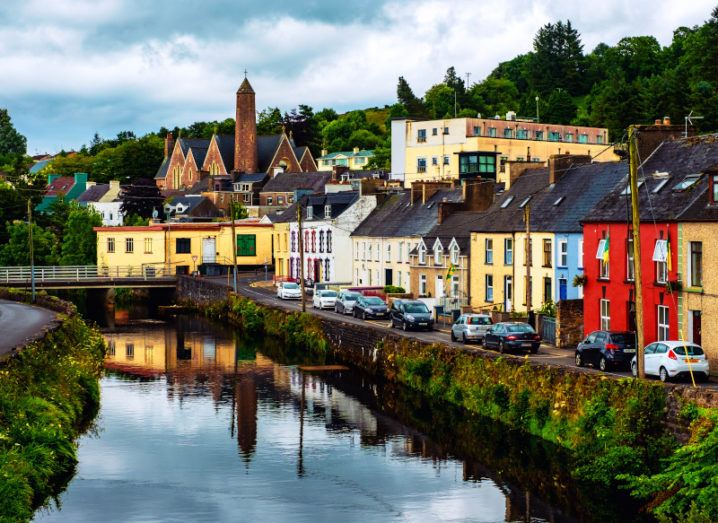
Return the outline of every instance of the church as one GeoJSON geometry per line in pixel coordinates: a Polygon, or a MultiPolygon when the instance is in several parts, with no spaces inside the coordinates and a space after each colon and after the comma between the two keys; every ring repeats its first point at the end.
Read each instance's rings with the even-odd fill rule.
{"type": "Polygon", "coordinates": [[[296,146],[292,137],[284,132],[276,135],[257,136],[255,97],[255,93],[246,76],[236,94],[236,119],[234,136],[216,134],[210,139],[174,138],[170,132],[165,139],[164,159],[155,177],[155,181],[160,190],[175,191],[187,191],[202,179],[211,176],[218,182],[224,180],[233,181],[235,175],[243,173],[263,173],[271,177],[281,172],[312,172],[318,170],[310,149],[305,146],[296,146]]]}

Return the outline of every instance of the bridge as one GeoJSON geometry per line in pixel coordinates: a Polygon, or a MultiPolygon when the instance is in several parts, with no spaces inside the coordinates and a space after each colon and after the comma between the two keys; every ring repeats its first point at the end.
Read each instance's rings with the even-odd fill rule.
{"type": "Polygon", "coordinates": [[[118,266],[112,267],[100,266],[37,266],[33,268],[29,266],[0,267],[0,287],[31,288],[34,276],[35,287],[39,289],[55,290],[62,289],[84,289],[135,288],[175,288],[177,281],[176,269],[168,265],[143,265],[141,266],[118,266]]]}

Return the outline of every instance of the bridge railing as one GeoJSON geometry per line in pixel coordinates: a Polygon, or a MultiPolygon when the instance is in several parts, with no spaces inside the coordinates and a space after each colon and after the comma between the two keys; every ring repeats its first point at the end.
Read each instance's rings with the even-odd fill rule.
{"type": "MultiPolygon", "coordinates": [[[[98,281],[122,279],[135,279],[152,280],[164,278],[176,278],[175,269],[169,265],[154,265],[127,266],[34,266],[34,277],[37,282],[69,282],[98,281]]],[[[28,266],[13,266],[9,267],[0,267],[0,283],[22,283],[29,282],[33,276],[33,269],[28,266]]]]}

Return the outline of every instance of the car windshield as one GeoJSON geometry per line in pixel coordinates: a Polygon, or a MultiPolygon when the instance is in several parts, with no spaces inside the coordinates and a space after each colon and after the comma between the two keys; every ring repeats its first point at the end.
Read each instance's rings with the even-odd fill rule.
{"type": "Polygon", "coordinates": [[[334,291],[329,290],[327,291],[322,291],[321,296],[324,297],[336,297],[337,295],[338,294],[334,291]]]}
{"type": "Polygon", "coordinates": [[[405,305],[405,311],[408,313],[428,313],[429,311],[427,306],[423,303],[409,303],[405,305]]]}
{"type": "Polygon", "coordinates": [[[526,324],[513,324],[507,326],[507,331],[514,333],[533,333],[534,329],[530,325],[526,324]]]}
{"type": "Polygon", "coordinates": [[[694,345],[689,345],[685,346],[678,346],[673,349],[676,354],[682,356],[688,355],[691,356],[700,356],[704,354],[704,352],[701,347],[694,345]],[[687,354],[685,353],[687,348],[687,354]]]}
{"type": "Polygon", "coordinates": [[[467,323],[471,325],[491,325],[492,323],[490,319],[490,318],[482,316],[472,316],[474,317],[469,317],[467,323]]]}
{"type": "Polygon", "coordinates": [[[380,298],[376,297],[367,297],[365,300],[366,304],[371,305],[384,305],[384,303],[380,298]]]}
{"type": "Polygon", "coordinates": [[[356,301],[360,295],[359,293],[346,293],[343,295],[343,299],[349,301],[356,301]]]}
{"type": "Polygon", "coordinates": [[[632,333],[614,333],[610,335],[612,343],[634,347],[636,344],[635,335],[632,333]]]}
{"type": "Polygon", "coordinates": [[[284,283],[284,285],[283,285],[285,289],[297,289],[300,287],[295,283],[284,283]]]}

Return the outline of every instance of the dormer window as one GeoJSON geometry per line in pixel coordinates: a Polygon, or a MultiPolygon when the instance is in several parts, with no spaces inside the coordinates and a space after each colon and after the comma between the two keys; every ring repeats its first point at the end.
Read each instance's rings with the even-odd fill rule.
{"type": "Polygon", "coordinates": [[[324,206],[324,215],[325,219],[330,219],[332,211],[330,203],[324,206]]]}
{"type": "Polygon", "coordinates": [[[426,264],[426,247],[422,244],[420,244],[418,248],[418,254],[419,264],[423,265],[426,264]]]}
{"type": "Polygon", "coordinates": [[[438,266],[438,265],[442,265],[443,252],[443,248],[440,246],[436,246],[434,250],[434,264],[438,266]]]}
{"type": "Polygon", "coordinates": [[[523,200],[519,206],[520,208],[524,208],[529,202],[531,200],[531,196],[529,196],[523,200]]]}
{"type": "Polygon", "coordinates": [[[310,205],[308,205],[306,209],[306,211],[307,219],[310,220],[314,218],[313,213],[313,207],[310,205]]]}
{"type": "Polygon", "coordinates": [[[460,251],[459,247],[456,244],[452,246],[451,251],[451,263],[456,266],[459,262],[459,257],[460,251]]]}
{"type": "Polygon", "coordinates": [[[673,188],[673,190],[679,192],[684,191],[691,187],[696,183],[697,183],[700,178],[700,174],[693,174],[687,176],[677,184],[673,188]]]}
{"type": "Polygon", "coordinates": [[[718,204],[718,173],[710,176],[709,183],[710,181],[710,204],[718,204]]]}
{"type": "MultiPolygon", "coordinates": [[[[630,195],[631,193],[631,187],[630,182],[629,182],[626,187],[621,193],[621,195],[630,195]]],[[[645,181],[641,180],[637,182],[637,188],[640,188],[643,184],[644,182],[645,181]]]]}

